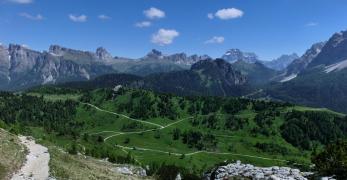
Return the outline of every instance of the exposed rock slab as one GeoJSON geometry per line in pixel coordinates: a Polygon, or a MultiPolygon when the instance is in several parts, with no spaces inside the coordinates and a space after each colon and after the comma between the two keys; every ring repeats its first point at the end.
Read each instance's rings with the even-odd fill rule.
{"type": "Polygon", "coordinates": [[[298,169],[294,169],[287,167],[279,167],[277,166],[261,168],[263,167],[257,167],[250,164],[242,164],[239,160],[235,163],[229,164],[225,166],[221,166],[219,167],[213,172],[205,177],[205,179],[212,179],[219,180],[228,179],[234,177],[240,177],[259,180],[307,180],[307,176],[311,175],[313,173],[303,172],[302,172],[298,169]]]}

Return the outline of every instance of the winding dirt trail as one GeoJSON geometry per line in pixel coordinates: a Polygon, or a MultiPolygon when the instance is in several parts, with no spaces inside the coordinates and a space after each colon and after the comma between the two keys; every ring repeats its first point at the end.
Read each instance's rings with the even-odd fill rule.
{"type": "Polygon", "coordinates": [[[92,107],[100,111],[116,115],[121,116],[130,120],[140,122],[146,124],[153,125],[151,126],[156,126],[160,128],[161,128],[165,127],[159,124],[154,123],[142,120],[132,118],[126,115],[117,113],[102,109],[94,105],[89,103],[85,103],[81,102],[81,103],[92,107]]]}
{"type": "MultiPolygon", "coordinates": [[[[86,103],[82,103],[88,105],[97,109],[97,110],[125,117],[131,120],[149,124],[159,127],[159,128],[150,129],[142,131],[128,132],[107,131],[103,131],[92,134],[98,134],[106,132],[112,132],[116,134],[114,134],[109,136],[104,139],[104,141],[106,141],[111,138],[117,136],[131,134],[137,134],[147,132],[164,129],[181,122],[188,119],[192,118],[194,117],[189,117],[183,118],[179,120],[164,126],[142,120],[136,119],[131,118],[125,115],[109,111],[101,109],[98,107],[92,104],[86,103]]],[[[185,156],[191,156],[202,153],[208,154],[221,155],[231,155],[236,156],[247,157],[266,160],[277,161],[288,162],[287,160],[281,159],[270,158],[252,155],[235,153],[227,152],[222,152],[200,151],[196,151],[189,153],[185,154],[185,156]]],[[[120,148],[123,150],[132,150],[147,151],[166,154],[169,154],[177,156],[181,156],[182,154],[183,153],[178,153],[155,149],[146,148],[138,147],[128,147],[126,146],[116,145],[114,146],[120,148]]],[[[224,135],[217,135],[217,134],[214,136],[229,138],[234,138],[238,136],[224,135]]]]}
{"type": "Polygon", "coordinates": [[[115,145],[115,147],[118,147],[124,149],[130,150],[147,151],[161,153],[165,154],[169,154],[177,156],[181,156],[183,154],[186,156],[192,156],[201,153],[211,154],[218,155],[230,155],[237,156],[248,157],[253,158],[266,160],[277,161],[288,162],[287,160],[271,158],[264,157],[251,155],[235,153],[224,152],[226,153],[220,152],[200,151],[197,151],[185,154],[183,153],[178,153],[166,151],[155,149],[146,148],[136,147],[130,147],[118,145],[115,145]]]}
{"type": "Polygon", "coordinates": [[[12,176],[11,180],[44,180],[49,179],[49,164],[50,156],[47,148],[41,145],[35,143],[35,141],[24,136],[19,136],[19,138],[22,144],[26,146],[29,152],[28,153],[26,157],[26,162],[18,172],[12,176]]]}

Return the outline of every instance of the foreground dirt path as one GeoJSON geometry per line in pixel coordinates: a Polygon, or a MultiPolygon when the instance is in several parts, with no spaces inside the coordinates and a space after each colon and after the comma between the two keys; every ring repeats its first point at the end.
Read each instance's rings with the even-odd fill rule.
{"type": "Polygon", "coordinates": [[[50,156],[47,148],[41,145],[35,143],[35,141],[24,136],[19,136],[19,138],[22,144],[26,146],[29,152],[28,153],[26,157],[26,161],[25,163],[19,171],[12,178],[12,180],[45,180],[49,178],[49,165],[48,165],[50,158],[50,156]]]}

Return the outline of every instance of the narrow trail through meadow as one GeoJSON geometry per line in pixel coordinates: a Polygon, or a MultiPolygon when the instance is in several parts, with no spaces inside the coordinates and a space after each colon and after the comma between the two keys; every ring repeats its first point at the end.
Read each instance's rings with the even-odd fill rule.
{"type": "MultiPolygon", "coordinates": [[[[258,159],[269,160],[275,161],[288,162],[287,160],[271,158],[264,157],[251,155],[237,153],[221,152],[200,151],[190,152],[192,153],[178,153],[166,151],[156,149],[137,147],[136,146],[130,147],[118,145],[114,146],[123,149],[132,150],[147,151],[165,154],[168,154],[176,156],[182,156],[182,154],[186,156],[191,156],[202,153],[218,155],[230,155],[237,156],[254,158],[258,159]]],[[[90,106],[100,111],[124,117],[130,120],[137,121],[143,123],[148,124],[159,127],[160,128],[156,128],[140,131],[128,132],[106,131],[102,131],[91,134],[97,134],[106,133],[110,132],[115,134],[109,136],[103,139],[106,141],[111,138],[114,137],[122,135],[135,134],[139,134],[147,132],[149,132],[157,130],[161,130],[167,128],[183,121],[189,119],[194,118],[192,117],[187,117],[174,122],[164,126],[154,123],[142,120],[131,118],[125,115],[105,110],[102,109],[92,104],[88,103],[82,103],[90,106]]],[[[237,137],[238,136],[222,135],[215,135],[218,137],[233,138],[237,137]]]]}

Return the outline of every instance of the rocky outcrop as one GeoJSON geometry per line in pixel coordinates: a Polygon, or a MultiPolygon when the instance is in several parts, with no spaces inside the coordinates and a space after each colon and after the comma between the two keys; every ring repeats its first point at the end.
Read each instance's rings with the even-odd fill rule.
{"type": "Polygon", "coordinates": [[[204,179],[209,180],[215,179],[216,180],[221,180],[236,177],[246,178],[258,180],[307,180],[306,176],[312,175],[312,173],[304,172],[302,172],[298,169],[294,169],[287,167],[280,167],[276,166],[263,168],[254,166],[250,164],[243,164],[239,161],[237,161],[237,162],[216,168],[214,171],[209,173],[205,175],[204,179]]]}
{"type": "Polygon", "coordinates": [[[120,173],[126,175],[133,175],[141,177],[146,177],[147,175],[146,170],[140,167],[129,165],[121,165],[121,166],[113,168],[112,170],[115,172],[120,173]]]}

